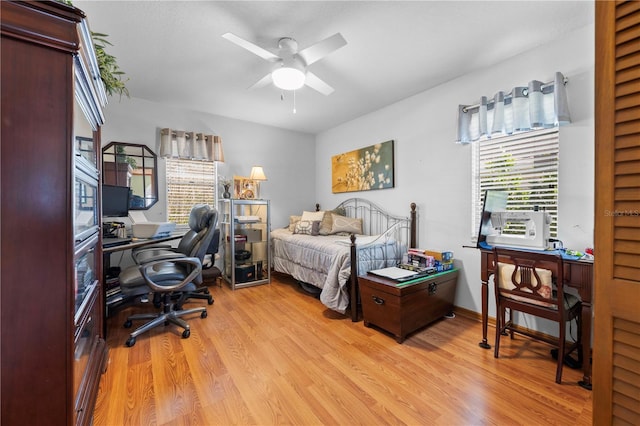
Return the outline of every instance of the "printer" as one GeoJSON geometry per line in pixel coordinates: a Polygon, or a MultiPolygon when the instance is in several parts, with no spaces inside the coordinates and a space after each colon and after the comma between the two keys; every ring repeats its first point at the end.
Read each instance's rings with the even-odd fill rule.
{"type": "Polygon", "coordinates": [[[129,218],[132,224],[132,236],[135,238],[141,238],[146,239],[168,237],[176,229],[176,224],[172,222],[149,222],[141,211],[129,210],[129,218]]]}

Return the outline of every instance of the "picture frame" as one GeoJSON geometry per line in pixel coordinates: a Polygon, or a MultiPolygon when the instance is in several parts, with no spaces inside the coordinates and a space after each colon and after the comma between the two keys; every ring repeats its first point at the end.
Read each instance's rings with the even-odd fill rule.
{"type": "Polygon", "coordinates": [[[251,179],[247,177],[241,176],[234,176],[233,180],[234,184],[234,193],[233,195],[235,199],[255,199],[255,182],[251,179]]]}
{"type": "Polygon", "coordinates": [[[336,155],[332,157],[332,193],[339,193],[394,188],[394,140],[384,142],[336,155]]]}

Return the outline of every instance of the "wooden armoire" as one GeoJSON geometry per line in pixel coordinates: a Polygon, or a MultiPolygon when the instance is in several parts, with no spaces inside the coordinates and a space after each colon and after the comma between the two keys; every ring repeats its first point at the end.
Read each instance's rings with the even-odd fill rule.
{"type": "Polygon", "coordinates": [[[596,1],[595,6],[596,18],[595,101],[595,253],[594,274],[595,296],[593,371],[593,425],[626,424],[640,424],[640,1],[596,1]]]}
{"type": "Polygon", "coordinates": [[[90,424],[100,378],[106,364],[107,352],[103,334],[103,299],[100,280],[102,273],[99,178],[100,168],[100,125],[104,122],[102,108],[106,99],[86,19],[80,10],[59,2],[33,2],[1,1],[0,5],[1,25],[1,62],[0,206],[1,394],[1,424],[6,425],[61,425],[90,424]]]}

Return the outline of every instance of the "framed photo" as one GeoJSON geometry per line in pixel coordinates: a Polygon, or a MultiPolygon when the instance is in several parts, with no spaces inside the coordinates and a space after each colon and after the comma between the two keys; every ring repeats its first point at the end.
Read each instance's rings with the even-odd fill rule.
{"type": "Polygon", "coordinates": [[[255,182],[251,179],[247,177],[239,176],[234,176],[234,199],[255,199],[255,182]]]}
{"type": "Polygon", "coordinates": [[[394,187],[394,140],[384,142],[341,154],[332,157],[332,193],[338,193],[382,189],[394,187]]]}

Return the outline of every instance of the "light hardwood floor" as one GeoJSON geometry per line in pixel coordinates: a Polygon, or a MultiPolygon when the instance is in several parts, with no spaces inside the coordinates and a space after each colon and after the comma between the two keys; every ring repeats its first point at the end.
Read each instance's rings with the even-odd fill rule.
{"type": "MultiPolygon", "coordinates": [[[[443,319],[409,337],[400,345],[389,335],[326,309],[317,299],[305,293],[287,276],[277,275],[271,284],[232,291],[225,285],[210,287],[216,303],[208,308],[209,316],[203,320],[197,315],[190,319],[191,337],[183,340],[175,326],[162,327],[140,336],[133,348],[124,347],[128,331],[121,326],[127,314],[141,311],[139,306],[125,308],[108,320],[109,364],[102,378],[94,415],[94,425],[226,425],[230,424],[359,425],[397,424],[420,425],[590,425],[592,420],[592,394],[577,385],[581,372],[565,367],[562,385],[554,383],[555,363],[549,355],[549,346],[521,337],[502,339],[500,359],[493,358],[493,351],[478,348],[482,328],[479,322],[459,316],[453,319],[443,319]]],[[[188,305],[206,303],[200,299],[188,305]]],[[[491,342],[495,329],[489,328],[491,342]]]]}

